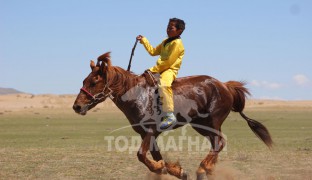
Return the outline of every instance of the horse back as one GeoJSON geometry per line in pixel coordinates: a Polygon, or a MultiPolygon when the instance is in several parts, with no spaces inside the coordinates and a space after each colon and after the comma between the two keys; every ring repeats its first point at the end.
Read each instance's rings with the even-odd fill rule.
{"type": "Polygon", "coordinates": [[[194,101],[200,110],[201,109],[206,111],[210,108],[209,112],[211,112],[213,106],[214,108],[221,107],[226,107],[231,108],[233,99],[226,85],[220,81],[212,77],[205,75],[200,75],[196,76],[189,76],[185,77],[177,78],[172,85],[173,90],[175,98],[175,104],[179,103],[179,97],[184,97],[181,99],[189,99],[194,101]]]}
{"type": "Polygon", "coordinates": [[[223,90],[227,90],[226,86],[223,83],[216,79],[210,76],[204,75],[199,75],[195,76],[190,76],[177,78],[173,83],[172,86],[173,91],[178,91],[176,92],[184,91],[188,91],[195,88],[202,88],[206,89],[208,88],[212,90],[213,89],[220,91],[223,90]]]}

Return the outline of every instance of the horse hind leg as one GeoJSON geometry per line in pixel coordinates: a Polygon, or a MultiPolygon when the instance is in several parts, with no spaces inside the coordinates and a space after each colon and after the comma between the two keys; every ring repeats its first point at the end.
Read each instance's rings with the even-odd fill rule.
{"type": "Polygon", "coordinates": [[[210,178],[214,178],[213,173],[216,162],[217,164],[218,156],[219,152],[221,152],[225,145],[225,139],[222,135],[221,131],[215,130],[205,130],[197,128],[194,128],[197,132],[204,136],[208,138],[208,139],[211,143],[211,148],[208,154],[202,161],[196,173],[197,173],[197,180],[201,180],[206,179],[206,177],[210,178]]]}
{"type": "Polygon", "coordinates": [[[200,166],[197,171],[197,176],[201,177],[204,172],[207,176],[208,177],[213,177],[213,173],[216,162],[217,164],[218,156],[219,152],[222,150],[225,145],[225,140],[220,136],[213,136],[215,137],[211,138],[212,148],[206,157],[200,164],[200,166]]]}

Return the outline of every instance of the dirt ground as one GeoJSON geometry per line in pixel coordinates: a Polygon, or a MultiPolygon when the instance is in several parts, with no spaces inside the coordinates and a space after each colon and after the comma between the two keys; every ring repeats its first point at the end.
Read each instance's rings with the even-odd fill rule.
{"type": "MultiPolygon", "coordinates": [[[[91,110],[87,116],[80,116],[74,113],[71,107],[76,95],[47,95],[13,94],[13,95],[0,95],[0,179],[156,179],[176,179],[168,175],[159,176],[149,172],[147,168],[137,160],[136,152],[107,151],[107,143],[102,137],[111,134],[112,130],[129,125],[127,120],[111,101],[107,101],[91,110]]],[[[246,113],[265,124],[270,131],[276,146],[271,152],[251,131],[243,120],[236,114],[231,114],[223,126],[223,132],[228,136],[227,149],[221,153],[214,175],[215,179],[227,180],[238,179],[312,179],[312,101],[251,100],[247,100],[246,113]]],[[[181,164],[190,174],[191,179],[195,179],[195,172],[200,162],[205,157],[206,152],[193,153],[186,151],[172,151],[162,152],[165,160],[178,160],[181,164]]],[[[117,134],[126,136],[136,135],[130,128],[117,134]]],[[[197,135],[192,130],[187,132],[195,136],[197,135]]]]}

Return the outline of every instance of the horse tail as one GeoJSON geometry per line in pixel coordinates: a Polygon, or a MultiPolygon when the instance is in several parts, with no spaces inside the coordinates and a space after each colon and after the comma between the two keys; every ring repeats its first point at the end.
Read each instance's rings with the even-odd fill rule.
{"type": "Polygon", "coordinates": [[[247,95],[251,95],[250,94],[247,88],[244,87],[245,83],[236,81],[229,81],[225,83],[225,84],[229,90],[231,95],[232,95],[233,99],[233,103],[232,108],[231,110],[235,112],[242,112],[245,106],[245,100],[247,95]]]}
{"type": "Polygon", "coordinates": [[[254,133],[260,139],[270,148],[272,148],[273,142],[269,132],[265,126],[259,122],[255,120],[251,119],[244,114],[243,112],[239,112],[242,117],[247,121],[248,125],[254,133]]]}
{"type": "Polygon", "coordinates": [[[231,95],[232,95],[233,99],[232,111],[237,112],[239,112],[242,117],[247,121],[248,125],[257,137],[260,139],[270,148],[272,147],[273,142],[269,132],[265,126],[259,122],[246,116],[243,112],[243,110],[245,106],[245,102],[246,96],[250,94],[247,88],[244,87],[245,83],[234,81],[230,81],[225,83],[225,84],[229,90],[231,95]]]}

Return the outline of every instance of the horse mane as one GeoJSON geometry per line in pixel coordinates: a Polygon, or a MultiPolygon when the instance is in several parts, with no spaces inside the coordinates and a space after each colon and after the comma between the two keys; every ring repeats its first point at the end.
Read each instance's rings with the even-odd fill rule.
{"type": "Polygon", "coordinates": [[[106,82],[109,86],[114,92],[117,96],[120,96],[126,93],[127,89],[128,90],[136,84],[137,84],[139,76],[135,75],[133,72],[124,70],[123,68],[116,66],[112,66],[111,60],[110,57],[110,52],[108,52],[98,57],[98,66],[102,66],[99,68],[102,70],[103,74],[103,78],[107,80],[107,82],[106,82]],[[101,64],[99,63],[102,62],[101,64]]]}
{"type": "Polygon", "coordinates": [[[111,66],[111,61],[110,52],[107,52],[103,54],[97,58],[98,62],[97,64],[98,66],[100,61],[101,63],[101,60],[104,64],[105,62],[107,66],[111,66]]]}
{"type": "Polygon", "coordinates": [[[112,89],[117,96],[121,96],[126,93],[126,92],[138,82],[138,78],[136,78],[136,76],[139,77],[133,73],[125,70],[123,68],[116,66],[109,66],[106,72],[106,74],[108,78],[107,80],[110,88],[112,89]]]}

